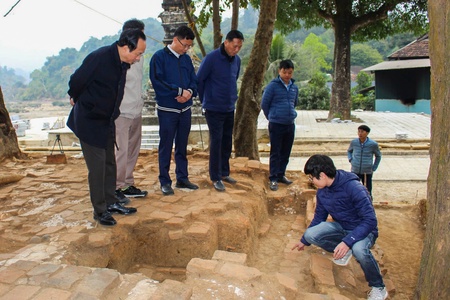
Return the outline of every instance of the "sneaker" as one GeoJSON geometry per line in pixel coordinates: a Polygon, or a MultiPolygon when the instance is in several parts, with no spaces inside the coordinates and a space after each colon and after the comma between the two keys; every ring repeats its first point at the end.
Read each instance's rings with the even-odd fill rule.
{"type": "Polygon", "coordinates": [[[383,300],[387,298],[388,297],[388,293],[386,288],[384,287],[372,287],[368,295],[368,300],[383,300]]]}
{"type": "Polygon", "coordinates": [[[333,259],[333,262],[338,265],[342,266],[346,266],[349,262],[352,256],[352,250],[349,250],[342,258],[338,259],[333,259]]]}
{"type": "Polygon", "coordinates": [[[130,203],[130,199],[125,196],[121,189],[117,189],[115,192],[115,196],[118,201],[122,204],[126,205],[126,204],[130,203]]]}
{"type": "Polygon", "coordinates": [[[133,186],[130,186],[125,189],[122,189],[123,194],[127,197],[134,198],[139,198],[147,196],[148,192],[147,191],[143,191],[133,186]]]}

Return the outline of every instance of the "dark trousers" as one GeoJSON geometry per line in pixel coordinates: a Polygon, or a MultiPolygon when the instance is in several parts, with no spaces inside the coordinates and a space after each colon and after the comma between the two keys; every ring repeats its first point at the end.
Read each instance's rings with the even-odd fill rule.
{"type": "Polygon", "coordinates": [[[184,181],[188,179],[188,172],[187,149],[188,139],[191,127],[191,109],[180,113],[158,110],[159,130],[160,139],[158,152],[159,170],[159,180],[161,185],[171,184],[172,182],[169,174],[171,157],[173,145],[175,141],[175,151],[174,155],[176,166],[175,172],[177,181],[184,181]]]}
{"type": "Polygon", "coordinates": [[[114,137],[111,135],[108,140],[106,149],[91,146],[80,140],[81,145],[88,172],[88,177],[90,196],[91,201],[95,214],[100,214],[106,211],[108,205],[110,205],[116,202],[115,194],[116,178],[116,166],[114,148],[114,137]]]}
{"type": "Polygon", "coordinates": [[[269,167],[270,171],[269,180],[272,181],[276,181],[284,176],[288,164],[291,151],[294,139],[295,133],[295,124],[291,124],[287,125],[283,124],[269,122],[270,149],[270,156],[269,167]]]}
{"type": "Polygon", "coordinates": [[[210,179],[213,181],[221,180],[223,176],[229,176],[230,172],[229,160],[231,156],[232,148],[232,137],[234,122],[234,111],[228,112],[218,112],[206,110],[205,115],[209,130],[209,146],[210,150],[209,163],[209,167],[210,179]]]}
{"type": "Polygon", "coordinates": [[[372,197],[372,178],[373,174],[357,174],[361,181],[364,186],[366,186],[367,189],[371,197],[372,197]]]}

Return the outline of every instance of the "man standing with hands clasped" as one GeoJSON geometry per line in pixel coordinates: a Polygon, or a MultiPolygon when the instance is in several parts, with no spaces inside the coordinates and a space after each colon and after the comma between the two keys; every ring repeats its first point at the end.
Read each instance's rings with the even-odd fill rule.
{"type": "Polygon", "coordinates": [[[174,141],[175,141],[175,151],[174,155],[176,166],[176,187],[194,190],[198,189],[197,185],[190,182],[188,178],[187,146],[191,125],[191,108],[193,103],[192,98],[196,96],[197,92],[197,80],[193,64],[189,55],[186,55],[187,51],[193,46],[193,41],[195,37],[193,31],[187,26],[183,25],[176,29],[172,43],[164,48],[156,52],[152,57],[150,63],[150,79],[154,88],[157,105],[157,110],[159,125],[159,133],[160,139],[158,152],[159,170],[159,179],[163,195],[173,195],[174,191],[171,186],[172,182],[169,173],[172,150],[174,141]]]}
{"type": "Polygon", "coordinates": [[[145,52],[146,44],[146,36],[140,29],[122,31],[118,41],[111,45],[100,48],[89,54],[84,60],[81,65],[70,77],[68,93],[70,97],[70,102],[73,106],[68,118],[67,125],[79,139],[88,171],[88,177],[90,197],[94,210],[94,219],[103,225],[115,226],[116,222],[110,213],[117,213],[126,215],[136,213],[137,209],[130,207],[125,207],[115,198],[116,176],[116,168],[114,148],[115,142],[115,120],[120,114],[119,108],[123,97],[127,70],[130,68],[130,64],[137,62],[145,52]]]}
{"type": "Polygon", "coordinates": [[[318,188],[316,196],[317,202],[314,217],[301,239],[292,249],[303,250],[305,246],[315,245],[333,254],[333,262],[338,265],[346,266],[353,255],[362,268],[366,280],[371,288],[367,300],[383,300],[387,298],[388,294],[378,265],[370,250],[378,237],[377,218],[367,190],[360,182],[358,177],[353,173],[341,170],[337,170],[331,158],[325,155],[313,155],[307,161],[304,168],[304,172],[312,183],[318,188]],[[333,222],[326,222],[329,215],[333,218],[333,222]]]}

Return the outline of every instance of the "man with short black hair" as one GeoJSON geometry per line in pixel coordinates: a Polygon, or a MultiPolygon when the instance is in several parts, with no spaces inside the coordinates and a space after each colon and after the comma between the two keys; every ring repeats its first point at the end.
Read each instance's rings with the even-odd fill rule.
{"type": "Polygon", "coordinates": [[[370,128],[366,125],[360,125],[358,128],[358,138],[352,140],[347,151],[348,159],[351,164],[351,171],[356,174],[357,174],[363,184],[367,188],[372,200],[372,178],[373,174],[377,169],[381,160],[381,152],[377,142],[369,138],[370,128]]]}
{"type": "Polygon", "coordinates": [[[347,265],[353,255],[362,268],[366,280],[371,289],[367,300],[383,300],[387,298],[388,294],[377,262],[370,251],[378,236],[377,219],[368,191],[359,181],[358,177],[353,173],[342,170],[337,170],[331,158],[325,155],[313,155],[307,161],[304,167],[304,172],[312,183],[318,188],[316,196],[316,206],[313,219],[301,239],[292,249],[303,250],[305,246],[315,245],[333,254],[333,262],[338,265],[343,266],[347,265]],[[332,222],[326,221],[329,215],[333,218],[332,222]]]}
{"type": "Polygon", "coordinates": [[[209,146],[210,150],[209,163],[209,174],[215,189],[219,191],[225,191],[224,181],[234,185],[237,181],[230,176],[230,171],[229,160],[231,156],[232,148],[232,137],[234,122],[234,116],[235,104],[238,98],[237,81],[239,76],[241,60],[237,54],[243,46],[244,36],[239,30],[231,30],[227,35],[225,40],[218,48],[207,55],[203,60],[197,73],[199,97],[204,111],[209,131],[209,146]]]}
{"type": "Polygon", "coordinates": [[[171,44],[162,49],[155,52],[150,61],[150,77],[155,93],[159,125],[159,133],[160,139],[158,152],[159,170],[159,179],[163,195],[173,195],[174,191],[171,186],[172,182],[169,173],[172,150],[174,141],[175,141],[175,151],[174,155],[176,166],[176,188],[185,188],[194,190],[199,189],[197,185],[189,181],[188,176],[187,143],[191,127],[191,108],[193,103],[192,98],[197,95],[197,79],[192,61],[189,55],[186,55],[187,51],[193,46],[193,41],[195,37],[193,31],[187,26],[183,25],[176,29],[173,39],[171,44]]]}
{"type": "Polygon", "coordinates": [[[140,29],[122,31],[118,41],[111,45],[102,47],[90,53],[83,61],[81,65],[70,77],[68,93],[70,97],[70,102],[73,107],[69,115],[67,125],[75,134],[79,138],[88,171],[88,177],[90,197],[94,210],[94,219],[103,225],[112,226],[117,223],[110,213],[117,213],[126,215],[136,213],[137,209],[130,207],[125,207],[115,198],[116,174],[116,167],[114,150],[115,140],[115,120],[120,114],[119,108],[123,97],[127,70],[129,69],[131,64],[139,60],[145,51],[146,45],[146,36],[140,29]]]}

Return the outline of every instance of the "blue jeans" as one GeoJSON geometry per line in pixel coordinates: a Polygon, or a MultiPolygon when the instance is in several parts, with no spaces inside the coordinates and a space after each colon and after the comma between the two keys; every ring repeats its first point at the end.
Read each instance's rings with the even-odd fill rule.
{"type": "MultiPolygon", "coordinates": [[[[345,230],[338,222],[323,222],[307,229],[304,235],[305,240],[309,243],[317,246],[329,252],[333,252],[336,246],[341,243],[343,238],[349,234],[352,230],[345,230]]],[[[371,252],[370,249],[374,244],[376,239],[371,232],[366,238],[355,243],[352,247],[353,255],[360,265],[365,275],[365,278],[370,287],[385,287],[378,265],[371,252]]]]}

